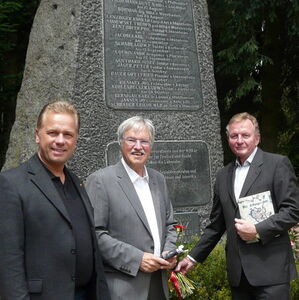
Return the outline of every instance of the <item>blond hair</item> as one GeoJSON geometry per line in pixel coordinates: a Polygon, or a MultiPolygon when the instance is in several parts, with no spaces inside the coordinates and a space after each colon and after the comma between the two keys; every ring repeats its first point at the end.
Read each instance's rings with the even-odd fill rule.
{"type": "Polygon", "coordinates": [[[251,121],[255,129],[255,133],[258,134],[260,134],[259,125],[256,118],[252,115],[246,112],[242,112],[242,113],[235,114],[230,120],[227,125],[226,127],[226,131],[227,137],[229,134],[229,125],[236,122],[240,122],[248,119],[249,120],[251,121]]]}
{"type": "Polygon", "coordinates": [[[76,120],[77,125],[77,129],[79,132],[80,124],[80,117],[79,113],[74,105],[67,101],[56,101],[49,103],[44,106],[39,114],[37,121],[37,129],[41,129],[44,115],[50,112],[57,113],[66,113],[74,116],[76,120]]]}

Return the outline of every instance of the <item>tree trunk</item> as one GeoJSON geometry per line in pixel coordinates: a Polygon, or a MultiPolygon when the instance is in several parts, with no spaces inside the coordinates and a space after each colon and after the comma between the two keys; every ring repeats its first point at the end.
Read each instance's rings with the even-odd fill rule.
{"type": "Polygon", "coordinates": [[[284,115],[281,108],[282,88],[282,61],[285,46],[284,39],[284,11],[277,11],[277,17],[274,21],[266,20],[264,45],[263,46],[263,54],[272,59],[273,64],[268,64],[263,68],[261,76],[262,82],[262,104],[263,102],[260,118],[259,116],[262,138],[262,146],[265,151],[276,152],[278,143],[278,134],[281,129],[284,122],[284,115]]]}

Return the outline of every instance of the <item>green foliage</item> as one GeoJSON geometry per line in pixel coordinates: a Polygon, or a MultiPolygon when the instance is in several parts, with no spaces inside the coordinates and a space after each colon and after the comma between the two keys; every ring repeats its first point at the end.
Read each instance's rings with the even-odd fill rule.
{"type": "MultiPolygon", "coordinates": [[[[198,265],[192,270],[187,274],[187,277],[194,281],[196,285],[196,289],[192,295],[186,298],[192,300],[207,300],[205,299],[214,300],[227,300],[231,299],[231,295],[230,290],[227,279],[226,268],[224,245],[223,243],[219,243],[207,258],[204,263],[198,265]]],[[[190,249],[194,246],[197,241],[195,239],[193,242],[188,244],[186,248],[190,249]]],[[[177,299],[175,295],[176,294],[172,294],[170,300],[177,299]]]]}
{"type": "MultiPolygon", "coordinates": [[[[298,37],[299,32],[298,21],[298,1],[272,0],[263,1],[257,0],[248,1],[244,0],[208,0],[213,35],[215,62],[216,73],[220,75],[231,74],[237,82],[229,87],[228,94],[233,95],[233,99],[236,101],[246,96],[251,92],[250,88],[239,90],[238,85],[249,86],[255,91],[256,97],[261,98],[261,89],[259,89],[259,85],[261,78],[261,73],[266,65],[273,64],[273,59],[269,53],[265,51],[265,47],[269,44],[273,45],[274,52],[276,40],[267,40],[267,33],[273,24],[278,23],[280,30],[276,34],[284,34],[284,37],[276,36],[285,40],[291,40],[298,37]],[[250,81],[257,83],[253,85],[246,83],[250,81]]],[[[293,59],[296,53],[290,49],[298,47],[287,44],[283,50],[287,52],[292,52],[292,56],[288,59],[293,59]]],[[[282,63],[289,64],[284,57],[284,53],[281,53],[282,63]]]]}
{"type": "MultiPolygon", "coordinates": [[[[299,146],[298,112],[299,108],[299,82],[298,78],[299,52],[299,0],[250,0],[208,0],[213,42],[213,50],[218,100],[221,116],[223,140],[225,145],[225,126],[228,120],[233,114],[243,111],[247,111],[257,116],[261,126],[263,148],[269,151],[278,152],[288,155],[293,163],[299,176],[299,169],[298,150],[299,146]]],[[[231,159],[230,154],[225,152],[225,162],[231,159]]]]}
{"type": "MultiPolygon", "coordinates": [[[[195,282],[196,286],[195,292],[190,296],[185,299],[191,300],[231,300],[231,294],[229,284],[227,279],[226,266],[225,250],[225,246],[224,242],[220,242],[214,249],[203,263],[199,264],[192,270],[187,274],[188,278],[195,282]]],[[[299,279],[291,281],[291,300],[299,299],[299,279]]],[[[186,249],[190,249],[197,243],[198,239],[197,239],[186,245],[186,249]]],[[[174,300],[177,299],[176,295],[172,292],[170,300],[174,300]]],[[[298,273],[299,271],[299,259],[296,262],[298,273]]]]}
{"type": "Polygon", "coordinates": [[[25,31],[27,25],[31,25],[32,19],[32,15],[30,19],[32,9],[34,9],[37,4],[37,1],[29,1],[29,3],[22,0],[3,0],[0,4],[0,60],[4,61],[3,60],[6,56],[7,51],[13,50],[17,46],[17,41],[15,33],[22,31],[22,27],[25,27],[25,31]]]}
{"type": "Polygon", "coordinates": [[[10,132],[15,116],[15,109],[17,94],[21,85],[28,39],[34,15],[40,0],[2,0],[0,3],[0,170],[3,165],[10,132]]]}
{"type": "MultiPolygon", "coordinates": [[[[291,299],[294,300],[299,299],[299,278],[296,279],[291,282],[291,299]]],[[[297,258],[296,263],[296,265],[298,273],[299,273],[299,261],[297,258]]]]}

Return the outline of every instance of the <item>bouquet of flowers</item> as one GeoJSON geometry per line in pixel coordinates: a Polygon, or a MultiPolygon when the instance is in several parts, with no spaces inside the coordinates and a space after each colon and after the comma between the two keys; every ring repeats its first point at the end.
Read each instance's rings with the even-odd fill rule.
{"type": "Polygon", "coordinates": [[[170,290],[172,290],[174,289],[179,299],[183,299],[192,294],[194,289],[195,289],[195,285],[193,281],[189,279],[184,275],[180,272],[171,271],[169,279],[169,282],[170,290]]]}
{"type": "MultiPolygon", "coordinates": [[[[171,292],[175,291],[178,298],[179,299],[183,299],[192,294],[194,289],[195,289],[195,285],[193,281],[187,278],[183,273],[174,271],[171,271],[170,276],[168,281],[169,285],[169,288],[171,292]]],[[[169,255],[179,255],[179,254],[187,252],[189,250],[184,250],[184,245],[179,245],[178,248],[173,251],[170,252],[169,255]]],[[[178,234],[178,241],[186,226],[179,224],[173,226],[176,230],[178,234]]]]}

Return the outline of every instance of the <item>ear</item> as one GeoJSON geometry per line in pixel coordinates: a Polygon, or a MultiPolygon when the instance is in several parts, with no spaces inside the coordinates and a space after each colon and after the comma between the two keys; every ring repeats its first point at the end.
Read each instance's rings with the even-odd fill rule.
{"type": "Polygon", "coordinates": [[[39,136],[38,135],[38,130],[36,127],[35,132],[35,140],[36,144],[39,144],[40,140],[39,136]]]}
{"type": "Polygon", "coordinates": [[[259,134],[257,134],[257,135],[256,139],[257,137],[256,146],[260,143],[261,139],[261,135],[259,134]]]}

